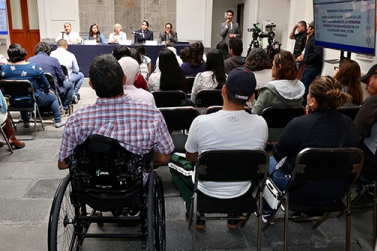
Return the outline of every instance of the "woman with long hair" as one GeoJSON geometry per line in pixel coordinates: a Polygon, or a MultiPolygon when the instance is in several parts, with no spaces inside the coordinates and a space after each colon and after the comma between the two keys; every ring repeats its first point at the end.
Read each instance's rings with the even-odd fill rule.
{"type": "Polygon", "coordinates": [[[204,46],[203,45],[199,40],[191,45],[189,52],[185,59],[183,65],[182,63],[181,67],[185,75],[186,76],[190,76],[194,77],[198,73],[204,71],[206,62],[203,60],[204,46]]]}
{"type": "Polygon", "coordinates": [[[226,43],[223,39],[223,41],[221,41],[216,45],[216,49],[219,50],[223,57],[223,60],[225,60],[229,58],[230,57],[231,57],[229,53],[229,50],[227,42],[226,43]]]}
{"type": "Polygon", "coordinates": [[[167,90],[183,90],[186,94],[187,88],[185,76],[182,70],[179,66],[178,62],[174,53],[170,50],[164,47],[159,54],[159,68],[153,73],[151,75],[148,81],[148,86],[150,91],[167,90]]]}
{"type": "Polygon", "coordinates": [[[261,88],[261,87],[266,85],[271,81],[273,80],[272,75],[272,64],[267,54],[264,49],[259,47],[260,48],[255,48],[251,50],[245,61],[245,67],[249,68],[254,74],[257,81],[257,89],[261,88]]]}
{"type": "Polygon", "coordinates": [[[104,36],[100,33],[98,25],[94,23],[94,24],[91,25],[89,31],[89,35],[86,36],[86,40],[96,40],[96,43],[100,43],[104,44],[106,43],[105,40],[104,36]]]}
{"type": "Polygon", "coordinates": [[[207,60],[205,68],[205,71],[198,73],[195,78],[191,94],[191,101],[195,104],[196,95],[200,90],[221,89],[224,84],[226,80],[226,75],[224,69],[223,56],[219,50],[215,49],[207,54],[207,60]]]}
{"type": "Polygon", "coordinates": [[[297,79],[297,71],[296,62],[292,53],[288,51],[282,51],[277,54],[274,57],[272,69],[272,76],[274,80],[269,82],[268,84],[260,88],[260,92],[256,102],[252,109],[252,113],[260,115],[265,108],[270,107],[277,107],[300,106],[302,102],[303,96],[305,92],[305,87],[301,81],[297,79]]]}
{"type": "Polygon", "coordinates": [[[361,86],[361,82],[357,79],[361,77],[361,70],[359,65],[356,61],[348,59],[343,59],[340,63],[339,67],[334,73],[333,77],[341,83],[343,87],[343,91],[349,94],[352,98],[351,103],[355,105],[361,105],[363,102],[363,95],[361,86]]]}

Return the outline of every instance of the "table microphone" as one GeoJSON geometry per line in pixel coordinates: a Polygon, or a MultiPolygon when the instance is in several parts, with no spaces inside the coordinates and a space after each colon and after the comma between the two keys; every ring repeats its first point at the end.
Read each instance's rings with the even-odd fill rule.
{"type": "Polygon", "coordinates": [[[65,31],[61,31],[62,35],[62,39],[64,39],[64,37],[65,31]]]}

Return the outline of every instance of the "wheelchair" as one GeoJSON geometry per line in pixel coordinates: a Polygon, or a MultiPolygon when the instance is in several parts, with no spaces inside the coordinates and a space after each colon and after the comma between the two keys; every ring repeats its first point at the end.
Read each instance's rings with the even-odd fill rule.
{"type": "Polygon", "coordinates": [[[124,238],[141,241],[141,250],[165,250],[166,245],[165,212],[163,188],[162,180],[152,168],[149,173],[146,183],[143,186],[143,170],[148,170],[152,159],[153,153],[142,156],[135,155],[127,151],[116,140],[99,135],[90,135],[82,145],[76,147],[74,154],[67,159],[69,164],[69,173],[61,182],[55,194],[50,212],[48,230],[48,251],[73,250],[79,250],[83,244],[85,238],[124,238]],[[104,223],[120,223],[131,229],[130,233],[110,233],[102,230],[104,223]],[[91,223],[96,223],[101,230],[93,233],[92,228],[89,230],[91,223]],[[131,215],[132,210],[140,213],[131,215]]]}

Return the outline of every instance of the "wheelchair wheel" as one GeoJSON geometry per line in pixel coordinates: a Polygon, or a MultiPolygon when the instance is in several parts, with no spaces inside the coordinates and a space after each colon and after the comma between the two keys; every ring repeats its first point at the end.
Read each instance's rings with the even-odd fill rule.
{"type": "Polygon", "coordinates": [[[163,187],[162,180],[153,169],[150,174],[148,185],[147,206],[147,229],[148,233],[147,250],[149,251],[156,250],[160,251],[164,251],[166,247],[166,239],[165,216],[165,209],[163,187]]]}
{"type": "Polygon", "coordinates": [[[70,181],[70,175],[68,174],[61,182],[56,192],[52,205],[50,212],[49,224],[48,229],[48,251],[73,250],[78,250],[79,248],[78,238],[75,232],[75,209],[71,202],[70,197],[71,190],[70,181]]]}

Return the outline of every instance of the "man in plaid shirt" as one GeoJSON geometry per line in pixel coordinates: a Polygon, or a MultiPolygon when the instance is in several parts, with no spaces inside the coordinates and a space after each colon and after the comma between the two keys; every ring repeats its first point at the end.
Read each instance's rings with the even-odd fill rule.
{"type": "Polygon", "coordinates": [[[59,170],[68,168],[68,164],[64,159],[73,154],[74,148],[84,142],[89,135],[94,134],[102,135],[117,140],[127,150],[135,154],[141,155],[146,154],[153,150],[154,152],[153,160],[166,165],[170,159],[169,154],[175,149],[164,119],[159,110],[153,105],[146,101],[134,100],[123,92],[123,86],[126,82],[126,78],[121,67],[115,58],[110,54],[97,56],[89,69],[89,84],[96,92],[98,98],[95,104],[82,107],[74,112],[68,119],[62,137],[62,142],[59,155],[58,166],[59,170]]]}

